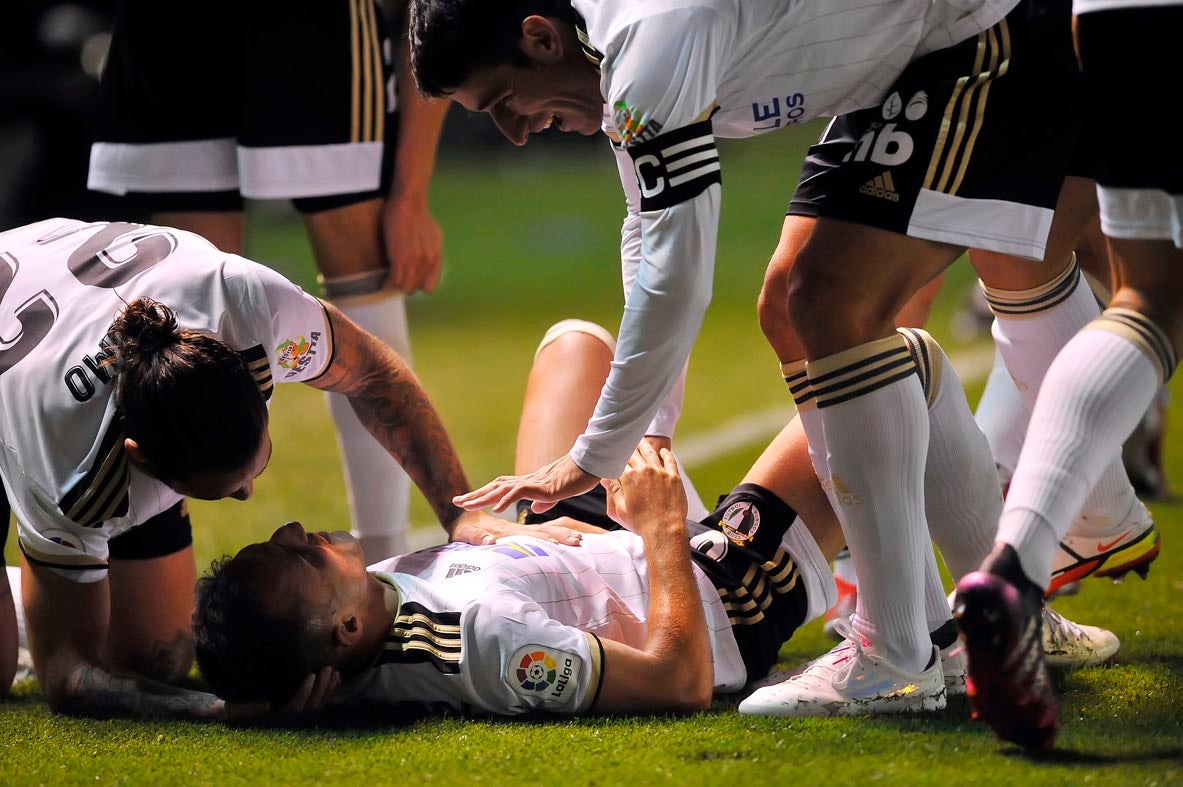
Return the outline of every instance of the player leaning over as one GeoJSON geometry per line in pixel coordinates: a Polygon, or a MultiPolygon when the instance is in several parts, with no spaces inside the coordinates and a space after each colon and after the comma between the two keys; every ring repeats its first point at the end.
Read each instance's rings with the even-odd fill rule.
{"type": "MultiPolygon", "coordinates": [[[[521,527],[488,517],[472,518],[449,501],[468,484],[438,416],[417,381],[399,357],[336,310],[259,264],[219,251],[197,235],[165,227],[52,219],[0,234],[0,310],[8,327],[0,354],[0,474],[18,523],[23,561],[23,600],[32,655],[42,690],[54,710],[96,714],[122,713],[222,717],[227,709],[212,696],[159,684],[187,675],[192,659],[191,617],[195,576],[189,523],[181,497],[247,499],[271,455],[267,405],[276,382],[301,382],[348,396],[361,421],[412,476],[452,538],[481,542],[521,527]]],[[[11,606],[0,619],[8,647],[11,606]]],[[[567,528],[554,533],[577,541],[567,528]]]]}
{"type": "MultiPolygon", "coordinates": [[[[1137,424],[1156,391],[1173,373],[1183,341],[1183,159],[1171,133],[1139,113],[1128,117],[1095,119],[1098,191],[1102,225],[1116,269],[1117,286],[1106,310],[1071,340],[1055,358],[1039,395],[999,525],[999,544],[979,573],[971,574],[958,584],[957,613],[967,640],[975,689],[974,705],[1002,738],[1027,746],[1051,747],[1058,730],[1055,695],[1037,646],[1039,619],[1031,611],[1053,578],[1057,545],[1071,524],[1071,515],[1105,471],[1105,462],[1137,424]],[[1160,153],[1150,167],[1129,156],[1127,140],[1134,138],[1160,153]]],[[[1136,107],[1155,99],[1157,81],[1152,75],[1172,72],[1167,53],[1183,23],[1183,3],[1169,0],[1075,0],[1077,46],[1090,94],[1101,95],[1120,90],[1136,107]]],[[[1135,558],[1119,542],[1106,558],[1117,567],[1135,558]]]]}
{"type": "MultiPolygon", "coordinates": [[[[970,247],[985,251],[976,267],[1006,321],[1004,350],[1011,371],[1034,391],[1054,353],[1096,308],[1071,261],[1072,248],[1093,207],[1088,182],[1066,182],[1080,79],[1071,49],[1067,0],[908,0],[870,5],[852,0],[522,0],[506,4],[472,0],[411,0],[412,63],[421,89],[488,113],[505,135],[519,144],[546,127],[592,134],[604,125],[612,136],[630,211],[621,237],[628,292],[615,366],[588,427],[565,456],[531,474],[498,479],[457,501],[465,507],[502,509],[521,497],[547,505],[616,475],[643,434],[669,435],[659,409],[676,384],[710,299],[722,178],[714,137],[749,137],[823,115],[843,116],[858,143],[836,160],[819,214],[781,291],[768,294],[788,314],[807,361],[794,370],[816,404],[806,426],[842,526],[864,590],[853,620],[856,634],[872,644],[858,664],[874,672],[884,663],[882,699],[911,684],[936,685],[923,601],[925,551],[924,472],[930,433],[924,393],[904,338],[895,333],[891,320],[911,295],[970,247]]],[[[764,696],[768,712],[862,701],[825,679],[839,658],[816,661],[805,675],[764,696]]],[[[1132,495],[1115,453],[1113,485],[1100,484],[1116,523],[1131,511],[1132,495]]]]}

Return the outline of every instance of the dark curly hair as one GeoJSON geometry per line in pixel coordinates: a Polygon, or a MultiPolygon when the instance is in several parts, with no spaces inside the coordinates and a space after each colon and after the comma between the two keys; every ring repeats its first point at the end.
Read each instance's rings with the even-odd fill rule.
{"type": "Polygon", "coordinates": [[[108,340],[116,349],[113,359],[117,370],[116,399],[124,420],[125,436],[135,440],[145,455],[152,474],[166,484],[201,472],[220,473],[234,472],[248,465],[260,447],[269,417],[260,390],[243,358],[224,342],[211,335],[179,327],[174,310],[146,296],[130,302],[110,326],[108,340]]]}
{"type": "Polygon", "coordinates": [[[212,564],[208,573],[198,580],[193,624],[196,664],[214,692],[227,701],[267,700],[276,708],[288,701],[308,674],[318,670],[328,663],[326,620],[295,615],[287,619],[264,609],[258,590],[260,582],[270,581],[266,567],[247,558],[224,556],[212,564]]]}
{"type": "Polygon", "coordinates": [[[439,97],[448,95],[465,82],[476,68],[497,66],[505,63],[526,64],[520,48],[522,20],[534,14],[574,22],[579,18],[568,0],[411,0],[407,14],[411,64],[419,90],[426,95],[439,97]]]}

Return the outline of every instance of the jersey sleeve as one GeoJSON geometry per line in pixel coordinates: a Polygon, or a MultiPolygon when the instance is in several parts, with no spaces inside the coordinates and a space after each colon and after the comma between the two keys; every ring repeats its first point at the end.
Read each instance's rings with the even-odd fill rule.
{"type": "MultiPolygon", "coordinates": [[[[618,156],[627,193],[635,182],[638,236],[622,236],[622,256],[638,255],[635,277],[627,292],[614,363],[588,427],[572,448],[571,457],[581,469],[598,477],[617,477],[646,429],[669,430],[678,411],[668,405],[674,395],[710,302],[721,197],[721,171],[710,120],[730,34],[714,9],[697,7],[645,18],[623,29],[609,46],[604,65],[610,132],[621,151],[618,156]]],[[[623,259],[628,277],[629,259],[623,259]]]]}
{"type": "Polygon", "coordinates": [[[596,635],[564,624],[548,616],[541,606],[523,594],[506,590],[475,602],[465,611],[465,670],[469,676],[476,706],[489,713],[515,715],[539,711],[568,714],[586,713],[597,699],[603,676],[603,649],[596,635]]]}
{"type": "Polygon", "coordinates": [[[332,362],[334,348],[332,323],[322,302],[273,270],[254,262],[228,275],[228,282],[241,291],[237,306],[229,305],[226,318],[230,321],[230,340],[245,354],[252,371],[263,386],[263,376],[269,373],[274,383],[308,382],[322,375],[332,362]]]}
{"type": "MultiPolygon", "coordinates": [[[[641,241],[640,191],[634,174],[631,157],[623,150],[614,146],[614,151],[625,196],[627,212],[621,231],[621,252],[622,278],[626,300],[631,290],[642,260],[641,241]]],[[[672,438],[683,407],[686,368],[684,364],[682,372],[671,391],[662,402],[644,434],[672,438]]]]}

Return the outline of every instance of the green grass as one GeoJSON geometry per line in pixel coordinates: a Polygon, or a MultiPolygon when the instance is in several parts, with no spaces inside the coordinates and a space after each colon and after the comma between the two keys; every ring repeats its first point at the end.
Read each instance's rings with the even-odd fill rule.
{"type": "MultiPolygon", "coordinates": [[[[1175,500],[1152,506],[1167,545],[1148,581],[1117,586],[1090,580],[1079,596],[1057,603],[1063,613],[1116,630],[1124,645],[1114,664],[1059,676],[1065,726],[1059,753],[1034,759],[998,743],[985,727],[970,723],[964,701],[933,717],[865,720],[779,720],[738,717],[732,698],[695,717],[511,721],[351,718],[310,730],[249,730],[180,722],[96,721],[52,716],[31,684],[0,705],[0,784],[62,783],[431,782],[608,784],[1017,783],[1163,784],[1183,781],[1183,629],[1183,558],[1174,545],[1183,532],[1183,510],[1175,500]]],[[[588,317],[616,328],[621,298],[615,247],[622,209],[614,167],[606,149],[593,157],[565,155],[544,146],[442,168],[434,188],[434,203],[447,239],[447,273],[439,293],[410,302],[416,369],[444,415],[474,483],[511,469],[514,432],[533,348],[546,326],[566,316],[588,317]]],[[[818,129],[814,127],[725,148],[725,199],[715,299],[693,358],[681,435],[691,435],[746,412],[782,404],[787,400],[774,360],[756,326],[754,302],[803,150],[818,129]]],[[[281,521],[297,517],[320,528],[343,526],[347,517],[332,428],[320,394],[302,386],[281,386],[272,409],[275,456],[252,501],[193,505],[198,563],[266,536],[281,521]]],[[[260,215],[251,252],[313,290],[314,272],[301,230],[288,219],[260,215]]],[[[761,448],[755,445],[690,469],[705,498],[729,489],[761,448]]],[[[934,315],[934,330],[941,339],[973,275],[961,264],[955,268],[934,315]]],[[[786,665],[814,657],[831,646],[816,623],[800,631],[781,653],[786,665]]],[[[1183,484],[1183,436],[1169,440],[1169,475],[1183,484]]],[[[412,517],[419,526],[434,527],[427,506],[416,499],[412,517]]],[[[1177,384],[1173,423],[1183,422],[1177,384]]]]}

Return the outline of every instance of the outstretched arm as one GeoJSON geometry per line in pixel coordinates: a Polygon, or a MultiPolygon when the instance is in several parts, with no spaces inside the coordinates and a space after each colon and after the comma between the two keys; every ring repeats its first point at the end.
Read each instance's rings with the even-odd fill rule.
{"type": "Polygon", "coordinates": [[[604,650],[604,681],[594,710],[601,712],[652,711],[656,710],[691,711],[709,708],[713,686],[713,663],[704,610],[692,566],[685,526],[686,500],[676,461],[668,449],[655,450],[642,440],[619,481],[606,481],[610,516],[642,537],[649,571],[650,590],[646,642],[641,649],[602,638],[604,650]]]}
{"type": "Polygon", "coordinates": [[[309,383],[315,387],[347,396],[360,421],[400,464],[424,495],[452,540],[486,544],[499,537],[518,532],[526,532],[570,544],[578,543],[582,535],[568,528],[549,526],[522,527],[479,512],[466,512],[452,502],[452,498],[468,491],[468,483],[455,449],[437,412],[413,372],[395,352],[356,325],[331,304],[324,303],[332,324],[334,348],[333,361],[325,373],[309,383]]]}

